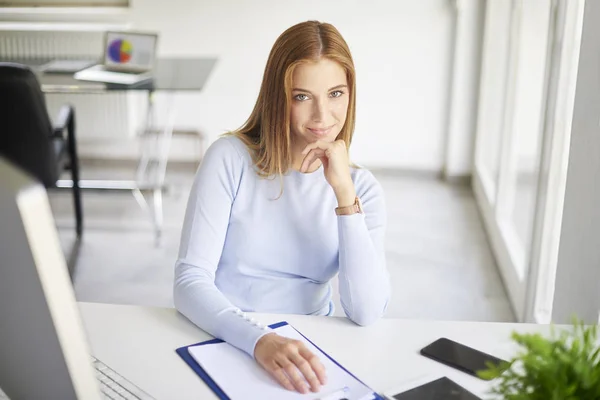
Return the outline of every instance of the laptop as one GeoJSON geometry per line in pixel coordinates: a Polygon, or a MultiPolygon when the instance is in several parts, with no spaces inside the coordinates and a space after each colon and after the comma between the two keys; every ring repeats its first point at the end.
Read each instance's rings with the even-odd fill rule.
{"type": "Polygon", "coordinates": [[[63,400],[86,399],[153,399],[147,393],[91,354],[54,222],[45,187],[0,156],[0,324],[0,399],[59,399],[63,400]]]}
{"type": "Polygon", "coordinates": [[[80,80],[130,85],[152,79],[152,71],[155,63],[158,35],[153,33],[129,32],[120,32],[110,31],[105,33],[103,50],[102,63],[79,71],[74,74],[74,78],[80,80]]]}
{"type": "Polygon", "coordinates": [[[39,67],[39,70],[45,73],[58,74],[72,74],[96,64],[97,61],[93,61],[81,59],[55,59],[39,67]]]}

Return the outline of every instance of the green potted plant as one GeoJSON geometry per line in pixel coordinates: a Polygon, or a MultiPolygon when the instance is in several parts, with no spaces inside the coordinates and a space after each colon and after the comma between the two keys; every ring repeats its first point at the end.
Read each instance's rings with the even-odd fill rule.
{"type": "Polygon", "coordinates": [[[586,326],[575,318],[572,329],[564,329],[558,334],[552,329],[551,337],[547,338],[539,334],[526,334],[512,333],[512,339],[523,349],[507,364],[496,366],[489,364],[487,370],[478,373],[483,379],[496,379],[491,393],[505,400],[600,400],[600,345],[598,339],[598,326],[586,326]]]}

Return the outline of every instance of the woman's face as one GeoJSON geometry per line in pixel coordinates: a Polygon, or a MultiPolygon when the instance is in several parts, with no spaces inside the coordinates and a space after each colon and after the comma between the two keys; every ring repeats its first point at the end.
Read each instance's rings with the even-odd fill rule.
{"type": "Polygon", "coordinates": [[[292,133],[296,148],[303,147],[318,140],[333,142],[337,137],[345,123],[349,100],[348,85],[345,71],[337,62],[323,58],[317,62],[303,63],[295,68],[292,78],[292,95],[290,120],[292,133]]]}

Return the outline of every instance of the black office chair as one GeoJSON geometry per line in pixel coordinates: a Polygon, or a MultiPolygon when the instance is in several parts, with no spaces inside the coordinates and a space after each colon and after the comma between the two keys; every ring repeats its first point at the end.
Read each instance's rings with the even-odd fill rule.
{"type": "Polygon", "coordinates": [[[72,187],[76,225],[77,242],[82,237],[83,221],[80,187],[79,182],[79,167],[76,144],[74,107],[67,105],[62,107],[53,126],[47,112],[44,95],[35,74],[26,66],[18,64],[0,62],[0,154],[36,178],[48,188],[55,188],[61,172],[70,168],[73,183],[72,187]]]}

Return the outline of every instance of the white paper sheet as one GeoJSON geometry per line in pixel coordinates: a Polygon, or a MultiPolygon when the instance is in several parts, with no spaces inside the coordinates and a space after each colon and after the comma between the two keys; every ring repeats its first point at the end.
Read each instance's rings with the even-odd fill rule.
{"type": "Polygon", "coordinates": [[[226,394],[232,400],[251,399],[296,400],[300,399],[355,400],[365,400],[373,398],[373,391],[357,380],[333,362],[301,335],[291,325],[285,325],[274,330],[280,335],[302,341],[312,352],[318,356],[326,369],[327,377],[327,384],[317,393],[301,394],[297,392],[292,392],[284,388],[262,368],[247,354],[231,345],[224,343],[196,346],[189,348],[190,354],[226,394]],[[343,396],[330,396],[343,388],[347,388],[343,396]]]}

